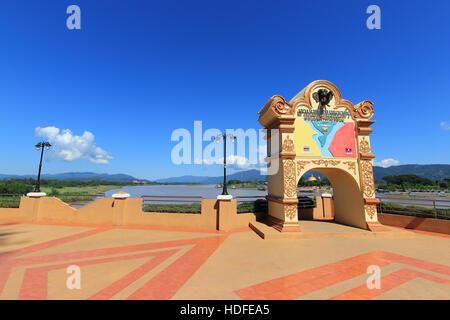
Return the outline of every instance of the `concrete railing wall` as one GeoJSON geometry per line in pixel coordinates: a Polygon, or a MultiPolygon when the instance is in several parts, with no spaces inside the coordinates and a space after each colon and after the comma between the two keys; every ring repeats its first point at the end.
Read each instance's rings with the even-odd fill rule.
{"type": "Polygon", "coordinates": [[[142,211],[143,200],[139,198],[127,198],[123,199],[103,198],[76,210],[56,197],[42,197],[38,198],[22,197],[19,208],[12,209],[0,208],[0,220],[23,222],[40,222],[86,224],[125,226],[152,226],[214,230],[227,231],[238,228],[247,227],[250,222],[262,217],[261,215],[250,213],[237,214],[237,200],[224,200],[208,199],[202,200],[201,209],[201,214],[166,213],[146,212],[142,211]]]}
{"type": "MultiPolygon", "coordinates": [[[[124,226],[153,226],[227,231],[248,226],[250,222],[263,219],[265,214],[246,213],[237,214],[237,200],[224,200],[208,199],[202,200],[201,209],[201,214],[162,213],[152,212],[144,212],[142,208],[143,200],[139,198],[129,198],[123,199],[103,198],[76,210],[56,197],[44,197],[38,198],[22,197],[19,208],[0,208],[0,220],[5,221],[28,222],[90,224],[124,226]]],[[[450,220],[446,220],[378,213],[379,223],[386,225],[431,232],[450,234],[450,220]]],[[[299,215],[300,220],[328,220],[334,217],[332,198],[316,197],[316,208],[300,210],[299,215]]]]}
{"type": "Polygon", "coordinates": [[[378,213],[378,219],[381,224],[415,230],[447,234],[450,234],[450,220],[437,219],[429,218],[422,218],[410,216],[391,214],[378,213]]]}

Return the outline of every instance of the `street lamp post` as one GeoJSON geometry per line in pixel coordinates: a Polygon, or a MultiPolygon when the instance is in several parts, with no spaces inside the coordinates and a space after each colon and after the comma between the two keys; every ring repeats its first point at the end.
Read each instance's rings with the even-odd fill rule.
{"type": "Polygon", "coordinates": [[[223,138],[224,144],[224,156],[223,161],[224,175],[223,188],[222,195],[228,195],[227,189],[226,172],[226,165],[227,167],[226,158],[226,144],[227,138],[230,138],[231,142],[234,143],[236,139],[236,138],[234,135],[230,134],[220,134],[215,137],[216,144],[217,143],[219,143],[221,138],[223,138]]]}
{"type": "Polygon", "coordinates": [[[40,192],[40,179],[42,163],[44,148],[47,150],[49,150],[51,146],[52,145],[48,142],[39,142],[39,143],[35,145],[35,147],[37,151],[41,150],[40,160],[38,174],[36,186],[34,192],[40,192]]]}

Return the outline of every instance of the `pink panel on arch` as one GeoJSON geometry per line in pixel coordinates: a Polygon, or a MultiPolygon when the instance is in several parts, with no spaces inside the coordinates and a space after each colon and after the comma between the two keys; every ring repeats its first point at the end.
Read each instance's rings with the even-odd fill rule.
{"type": "Polygon", "coordinates": [[[355,131],[354,123],[348,122],[336,132],[332,142],[331,143],[329,149],[334,157],[356,157],[355,131]]]}

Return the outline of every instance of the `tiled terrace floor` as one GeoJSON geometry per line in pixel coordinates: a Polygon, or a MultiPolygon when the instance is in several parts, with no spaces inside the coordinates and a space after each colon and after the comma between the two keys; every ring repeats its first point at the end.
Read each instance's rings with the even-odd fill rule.
{"type": "MultiPolygon", "coordinates": [[[[174,229],[31,224],[0,223],[0,299],[450,299],[450,238],[445,235],[415,232],[413,238],[396,239],[382,238],[332,238],[264,240],[247,228],[229,233],[174,229]],[[370,264],[381,267],[381,288],[369,290],[365,284],[369,275],[365,272],[370,264]],[[66,284],[68,278],[67,267],[71,265],[78,265],[81,271],[81,288],[69,290],[66,284]]],[[[314,222],[308,229],[326,232],[339,232],[344,228],[325,222],[314,222]]]]}

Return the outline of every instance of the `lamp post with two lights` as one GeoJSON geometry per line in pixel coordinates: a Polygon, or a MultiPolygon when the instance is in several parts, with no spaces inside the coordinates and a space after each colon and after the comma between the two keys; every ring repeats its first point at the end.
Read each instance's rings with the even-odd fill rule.
{"type": "Polygon", "coordinates": [[[226,161],[227,156],[226,155],[226,146],[227,138],[231,138],[230,139],[233,144],[235,142],[236,138],[234,135],[230,134],[220,134],[215,137],[215,142],[218,143],[220,142],[220,139],[223,139],[224,143],[224,158],[223,162],[224,174],[223,187],[222,196],[228,196],[227,188],[226,173],[227,162],[226,161]]]}
{"type": "Polygon", "coordinates": [[[49,150],[51,146],[52,145],[48,142],[47,142],[43,141],[45,142],[40,142],[35,145],[35,147],[37,151],[41,150],[40,160],[38,174],[36,186],[34,192],[40,193],[40,179],[42,163],[44,148],[47,150],[49,150]]]}

